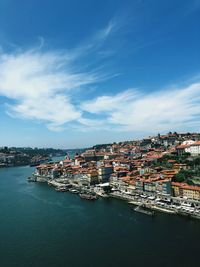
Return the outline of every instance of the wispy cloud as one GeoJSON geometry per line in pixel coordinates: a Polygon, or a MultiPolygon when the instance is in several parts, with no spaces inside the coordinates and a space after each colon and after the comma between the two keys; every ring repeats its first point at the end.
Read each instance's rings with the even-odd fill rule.
{"type": "Polygon", "coordinates": [[[47,123],[49,128],[60,128],[63,124],[77,119],[81,117],[81,112],[76,107],[72,105],[70,94],[74,89],[81,88],[87,85],[98,81],[98,75],[94,73],[84,72],[75,72],[73,68],[74,63],[74,54],[72,53],[51,51],[52,52],[43,52],[40,50],[32,50],[21,52],[16,52],[11,54],[1,53],[0,56],[0,94],[10,99],[15,100],[15,104],[9,105],[9,113],[13,115],[25,118],[43,121],[47,123]]]}
{"type": "Polygon", "coordinates": [[[104,121],[106,127],[111,126],[115,126],[115,130],[126,131],[135,131],[150,132],[187,129],[193,128],[199,128],[200,124],[199,120],[200,118],[200,111],[199,107],[200,99],[200,83],[195,83],[183,88],[167,88],[169,89],[148,93],[144,93],[134,90],[129,90],[119,94],[111,96],[102,96],[87,102],[82,105],[82,109],[88,112],[96,114],[102,114],[107,117],[104,121]]]}
{"type": "Polygon", "coordinates": [[[115,95],[103,95],[95,98],[82,101],[73,93],[77,91],[81,94],[85,93],[90,85],[95,85],[111,77],[115,77],[116,73],[109,74],[102,65],[95,68],[90,67],[90,60],[93,61],[94,57],[94,52],[98,53],[103,53],[105,57],[112,55],[112,50],[102,50],[101,44],[121,27],[119,22],[115,19],[110,21],[106,27],[98,32],[87,44],[70,51],[44,51],[44,40],[42,39],[39,47],[34,47],[28,50],[24,50],[17,48],[7,54],[2,48],[0,51],[0,96],[4,96],[8,99],[7,112],[10,116],[23,118],[44,123],[50,130],[59,131],[63,129],[67,123],[78,129],[91,131],[104,129],[114,131],[149,132],[188,129],[191,127],[194,129],[199,128],[200,108],[199,110],[200,96],[200,83],[196,77],[195,81],[190,80],[190,85],[183,87],[175,87],[148,93],[138,89],[127,89],[115,95]],[[84,60],[82,60],[84,52],[88,57],[87,65],[84,67],[84,60]]]}
{"type": "Polygon", "coordinates": [[[138,94],[137,90],[136,90],[131,89],[124,92],[118,94],[114,96],[105,96],[97,97],[96,99],[91,101],[91,100],[86,102],[81,105],[82,110],[84,110],[91,113],[95,113],[98,114],[104,112],[111,112],[115,110],[118,110],[123,108],[125,103],[129,103],[130,102],[138,96],[138,94]]]}
{"type": "MultiPolygon", "coordinates": [[[[88,55],[91,56],[91,54],[95,53],[99,54],[100,53],[106,55],[104,54],[110,55],[114,52],[110,50],[109,51],[108,53],[106,48],[106,50],[102,49],[102,48],[109,39],[113,35],[118,32],[123,25],[121,24],[121,20],[118,18],[112,18],[107,24],[107,25],[98,31],[96,31],[93,35],[88,38],[86,38],[84,42],[80,45],[78,47],[74,48],[75,54],[79,56],[80,57],[87,57],[88,55]]],[[[92,58],[89,59],[92,61],[92,58]]]]}
{"type": "Polygon", "coordinates": [[[103,40],[107,38],[110,35],[115,32],[119,29],[119,24],[120,26],[119,22],[117,22],[116,18],[111,20],[110,20],[106,27],[98,32],[96,36],[96,38],[100,39],[98,40],[103,40]]]}
{"type": "MultiPolygon", "coordinates": [[[[86,86],[100,82],[116,75],[110,74],[104,70],[102,66],[94,67],[91,66],[95,59],[94,52],[98,57],[99,47],[103,53],[102,46],[110,35],[117,30],[118,24],[117,19],[112,19],[104,28],[98,31],[85,43],[69,51],[58,50],[46,51],[45,50],[43,37],[39,37],[39,45],[26,50],[18,47],[14,47],[7,52],[2,49],[0,51],[0,95],[12,100],[12,104],[7,105],[8,108],[7,113],[12,116],[41,121],[45,123],[50,130],[61,130],[64,124],[75,121],[84,124],[87,122],[82,117],[82,112],[79,106],[75,105],[76,100],[72,96],[75,90],[81,93],[86,90],[86,86]]],[[[104,57],[110,56],[110,52],[109,55],[104,54],[104,57]]]]}
{"type": "Polygon", "coordinates": [[[20,51],[10,54],[0,52],[0,95],[12,100],[12,104],[9,102],[7,111],[9,115],[37,121],[44,122],[50,130],[58,131],[62,130],[65,124],[72,124],[80,130],[103,130],[101,129],[120,131],[139,131],[146,132],[185,129],[192,127],[194,129],[199,128],[200,109],[199,111],[200,95],[200,83],[196,80],[190,80],[190,85],[183,87],[166,88],[163,90],[147,93],[137,89],[129,89],[115,95],[103,95],[99,97],[85,101],[76,101],[74,91],[78,90],[83,95],[89,85],[98,83],[103,80],[108,78],[107,74],[103,72],[87,72],[81,71],[77,72],[74,70],[78,56],[75,52],[58,51],[42,52],[42,49],[32,49],[27,51],[20,51]]]}

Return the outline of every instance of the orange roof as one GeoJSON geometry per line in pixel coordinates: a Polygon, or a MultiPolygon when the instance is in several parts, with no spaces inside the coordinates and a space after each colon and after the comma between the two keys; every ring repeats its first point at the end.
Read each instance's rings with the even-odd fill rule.
{"type": "Polygon", "coordinates": [[[197,186],[189,185],[185,183],[172,182],[172,186],[176,186],[181,188],[184,189],[198,191],[200,191],[200,186],[197,186]]]}

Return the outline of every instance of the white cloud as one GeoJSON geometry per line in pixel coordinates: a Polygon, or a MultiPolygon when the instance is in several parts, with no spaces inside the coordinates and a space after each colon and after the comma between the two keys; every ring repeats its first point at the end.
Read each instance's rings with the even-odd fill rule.
{"type": "Polygon", "coordinates": [[[73,104],[74,100],[72,96],[74,89],[79,89],[82,93],[86,86],[98,82],[108,79],[110,76],[99,68],[94,71],[84,71],[83,61],[85,56],[87,59],[85,69],[89,69],[91,62],[95,61],[95,52],[98,56],[98,50],[111,33],[117,30],[117,21],[112,19],[105,28],[99,31],[85,44],[70,51],[43,51],[44,47],[44,39],[40,36],[40,46],[27,50],[22,50],[18,47],[14,47],[14,52],[6,53],[0,48],[0,95],[12,100],[12,104],[8,104],[8,108],[7,113],[12,116],[41,121],[45,123],[50,130],[61,130],[65,123],[77,121],[80,124],[86,125],[86,119],[82,118],[82,112],[79,106],[73,104]]]}
{"type": "Polygon", "coordinates": [[[138,93],[134,90],[129,90],[114,96],[102,96],[83,104],[82,109],[90,113],[103,114],[106,116],[105,125],[117,126],[117,129],[123,131],[133,131],[151,132],[175,130],[185,130],[191,127],[199,129],[199,124],[200,111],[199,107],[200,99],[200,83],[195,83],[184,88],[168,89],[164,91],[145,93],[138,93]]]}
{"type": "Polygon", "coordinates": [[[72,127],[79,127],[76,129],[89,130],[98,130],[129,131],[152,132],[185,129],[195,129],[199,127],[199,123],[200,111],[199,107],[200,99],[200,83],[197,82],[183,88],[169,88],[161,91],[148,93],[140,91],[136,89],[130,89],[114,95],[105,95],[80,103],[74,100],[73,91],[79,89],[79,93],[84,94],[87,85],[99,82],[103,76],[107,78],[105,72],[100,75],[90,72],[75,72],[75,60],[80,56],[73,52],[42,52],[40,48],[35,50],[23,51],[7,54],[3,52],[0,53],[0,95],[1,95],[13,100],[8,106],[7,112],[12,116],[20,117],[37,121],[44,122],[50,130],[58,131],[63,129],[65,123],[74,123],[72,127]]]}
{"type": "Polygon", "coordinates": [[[200,111],[199,107],[200,99],[200,82],[192,83],[188,86],[180,88],[169,88],[160,91],[147,93],[137,89],[129,89],[115,95],[105,95],[79,103],[74,97],[73,91],[78,89],[79,94],[84,94],[87,86],[109,78],[111,77],[99,65],[98,72],[81,71],[84,67],[80,65],[85,53],[88,58],[86,69],[91,68],[90,61],[94,60],[94,52],[101,53],[107,51],[97,51],[106,39],[120,27],[120,23],[115,20],[111,20],[105,28],[97,33],[91,41],[91,44],[80,47],[72,51],[43,51],[43,39],[39,48],[24,51],[20,50],[9,53],[5,53],[1,48],[0,53],[0,95],[10,99],[7,111],[9,115],[42,122],[45,123],[50,130],[59,131],[63,129],[65,124],[69,123],[75,128],[84,130],[100,130],[104,129],[113,131],[150,132],[177,130],[191,130],[199,128],[199,124],[200,111]]]}
{"type": "Polygon", "coordinates": [[[40,50],[30,50],[7,54],[2,52],[0,55],[0,95],[4,96],[15,101],[16,103],[9,106],[9,113],[13,115],[25,118],[43,121],[47,123],[49,128],[58,130],[62,125],[70,121],[75,120],[81,117],[81,112],[76,107],[72,105],[70,95],[72,90],[83,87],[86,85],[96,82],[99,78],[93,73],[86,73],[82,72],[76,73],[73,69],[76,56],[75,54],[67,52],[43,52],[40,50]]]}
{"type": "Polygon", "coordinates": [[[64,91],[73,89],[94,82],[95,76],[88,73],[76,73],[72,70],[73,64],[73,54],[53,52],[44,52],[31,50],[33,51],[10,54],[0,54],[0,93],[8,97],[13,98],[39,97],[64,91]]]}
{"type": "Polygon", "coordinates": [[[53,97],[41,98],[31,98],[24,100],[19,104],[10,107],[9,112],[14,115],[20,116],[29,119],[38,120],[47,122],[47,125],[50,130],[58,130],[62,129],[62,125],[73,120],[76,120],[81,117],[81,113],[75,109],[75,107],[71,104],[66,96],[62,95],[57,95],[53,97]]]}
{"type": "Polygon", "coordinates": [[[183,88],[170,88],[160,91],[147,93],[134,89],[130,89],[115,95],[105,95],[80,103],[74,104],[73,91],[78,88],[80,93],[84,93],[87,85],[98,82],[102,79],[101,75],[97,75],[89,72],[75,72],[74,68],[77,55],[73,52],[42,52],[40,48],[34,50],[24,51],[7,54],[3,52],[0,53],[0,95],[1,95],[13,100],[7,111],[10,115],[38,121],[45,123],[50,130],[58,131],[62,129],[66,123],[75,123],[79,129],[88,130],[99,130],[104,129],[109,130],[150,132],[174,130],[190,128],[195,129],[199,127],[199,123],[200,111],[199,107],[200,99],[200,83],[197,82],[183,88]],[[92,116],[87,117],[89,112],[92,116]]]}
{"type": "Polygon", "coordinates": [[[111,111],[118,110],[124,107],[124,103],[126,103],[133,99],[137,97],[138,94],[136,90],[127,90],[127,91],[120,93],[114,96],[104,96],[98,97],[94,100],[90,101],[88,101],[82,104],[81,108],[86,111],[92,113],[98,113],[107,112],[111,111]]]}

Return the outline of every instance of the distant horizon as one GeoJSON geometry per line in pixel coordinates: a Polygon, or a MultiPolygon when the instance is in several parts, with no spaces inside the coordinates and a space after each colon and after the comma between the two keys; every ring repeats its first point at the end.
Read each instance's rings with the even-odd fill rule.
{"type": "Polygon", "coordinates": [[[34,148],[41,149],[52,149],[69,150],[80,150],[94,147],[95,146],[104,144],[106,145],[115,143],[136,141],[140,141],[140,140],[152,137],[158,136],[159,133],[162,137],[162,135],[166,135],[170,133],[171,132],[173,135],[174,133],[181,134],[199,134],[199,132],[187,132],[189,131],[184,132],[172,131],[167,131],[169,132],[162,133],[158,132],[157,134],[153,134],[148,136],[142,136],[137,138],[126,140],[125,139],[123,140],[116,141],[104,143],[97,143],[93,145],[84,146],[80,147],[69,148],[55,147],[48,147],[26,146],[12,146],[0,145],[0,148],[6,147],[11,148],[27,148],[36,149],[34,148]]]}
{"type": "Polygon", "coordinates": [[[154,1],[127,0],[123,1],[117,0],[102,1],[84,0],[68,0],[47,1],[32,0],[24,1],[20,4],[15,1],[0,1],[0,98],[1,144],[20,146],[55,147],[69,147],[69,149],[103,143],[117,142],[123,139],[127,140],[150,135],[155,132],[180,131],[200,131],[200,111],[199,107],[200,101],[200,37],[199,33],[200,15],[200,1],[195,0],[187,1],[170,0],[166,2],[154,1]]]}
{"type": "Polygon", "coordinates": [[[73,150],[80,149],[90,148],[96,145],[107,144],[119,143],[120,142],[133,141],[142,140],[140,139],[151,137],[149,136],[144,136],[140,138],[140,137],[134,139],[124,140],[113,141],[105,143],[98,143],[90,145],[83,147],[85,146],[79,147],[69,148],[53,147],[46,147],[38,146],[40,147],[34,146],[14,146],[0,145],[0,149],[2,147],[6,147],[10,148],[14,147],[19,148],[33,148],[31,149],[38,148],[45,149],[49,148],[65,150],[71,150],[69,149],[73,150]]]}

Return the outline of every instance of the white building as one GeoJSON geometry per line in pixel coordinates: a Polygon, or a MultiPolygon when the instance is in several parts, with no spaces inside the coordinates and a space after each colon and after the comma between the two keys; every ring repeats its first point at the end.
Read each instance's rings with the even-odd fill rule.
{"type": "Polygon", "coordinates": [[[200,155],[200,141],[197,141],[193,143],[188,145],[185,149],[185,152],[187,152],[191,154],[192,156],[196,156],[200,155]]]}

